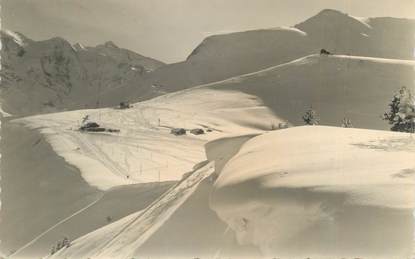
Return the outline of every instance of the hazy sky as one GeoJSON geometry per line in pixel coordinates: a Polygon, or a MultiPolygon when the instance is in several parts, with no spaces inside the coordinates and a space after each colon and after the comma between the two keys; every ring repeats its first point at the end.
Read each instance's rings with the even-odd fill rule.
{"type": "Polygon", "coordinates": [[[77,42],[91,46],[111,40],[121,47],[133,50],[143,55],[150,56],[168,63],[184,60],[191,51],[207,36],[212,34],[280,26],[290,26],[300,22],[326,8],[337,9],[355,16],[387,16],[415,18],[415,0],[1,0],[2,27],[8,29],[18,31],[35,40],[47,39],[58,35],[73,43],[77,42]]]}

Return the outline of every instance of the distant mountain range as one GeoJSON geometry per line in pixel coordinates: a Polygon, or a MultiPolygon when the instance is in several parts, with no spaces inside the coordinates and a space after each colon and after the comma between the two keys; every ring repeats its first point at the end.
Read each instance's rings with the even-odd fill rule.
{"type": "Polygon", "coordinates": [[[10,32],[2,32],[2,84],[0,97],[3,110],[16,115],[26,115],[71,109],[105,107],[115,105],[122,101],[138,101],[198,85],[217,81],[281,64],[318,52],[323,48],[337,54],[407,60],[413,60],[415,20],[396,18],[358,18],[333,10],[323,10],[315,16],[292,27],[266,29],[210,36],[197,46],[185,61],[167,65],[161,62],[118,47],[112,41],[95,47],[84,47],[80,44],[72,45],[62,38],[54,38],[43,41],[33,41],[18,33],[10,32]]]}
{"type": "Polygon", "coordinates": [[[3,109],[13,114],[22,115],[72,109],[100,107],[105,104],[100,103],[99,95],[108,91],[113,91],[120,87],[131,82],[139,82],[144,75],[164,65],[162,62],[142,56],[131,51],[117,47],[114,43],[110,42],[94,47],[84,47],[80,44],[71,45],[68,41],[58,37],[43,41],[34,41],[18,33],[5,31],[1,33],[2,46],[2,68],[1,75],[2,79],[1,96],[3,109]]]}

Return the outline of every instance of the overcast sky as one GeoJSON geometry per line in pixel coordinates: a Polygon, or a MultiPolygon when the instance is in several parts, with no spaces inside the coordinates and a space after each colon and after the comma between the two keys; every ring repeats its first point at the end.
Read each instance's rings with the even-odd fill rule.
{"type": "Polygon", "coordinates": [[[191,51],[208,35],[243,30],[281,26],[290,26],[300,22],[326,8],[337,9],[355,16],[373,17],[378,16],[385,16],[415,18],[415,0],[1,0],[1,7],[2,27],[20,32],[32,39],[39,40],[59,36],[63,37],[73,43],[79,42],[85,45],[92,46],[111,40],[121,47],[133,50],[143,55],[149,56],[169,63],[184,60],[191,51]]]}

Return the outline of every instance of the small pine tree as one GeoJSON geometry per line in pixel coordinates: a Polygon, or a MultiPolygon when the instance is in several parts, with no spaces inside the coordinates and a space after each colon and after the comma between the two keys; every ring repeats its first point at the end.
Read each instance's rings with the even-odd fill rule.
{"type": "Polygon", "coordinates": [[[68,248],[70,246],[70,242],[68,238],[66,237],[65,236],[62,242],[62,248],[68,248]]]}
{"type": "Polygon", "coordinates": [[[318,125],[319,123],[319,119],[317,114],[315,110],[311,109],[313,108],[311,106],[302,117],[306,125],[318,125]]]}
{"type": "Polygon", "coordinates": [[[414,120],[415,104],[414,97],[411,92],[404,85],[399,91],[399,92],[394,95],[390,104],[389,105],[389,111],[384,113],[383,119],[388,121],[391,126],[391,131],[406,132],[414,132],[414,125],[415,121],[414,120]]]}
{"type": "Polygon", "coordinates": [[[63,246],[62,241],[58,241],[56,247],[56,251],[59,251],[62,247],[63,249],[63,246]]]}
{"type": "Polygon", "coordinates": [[[341,127],[342,126],[344,128],[352,128],[353,126],[351,120],[352,119],[350,119],[346,117],[344,118],[343,118],[341,127]]]}

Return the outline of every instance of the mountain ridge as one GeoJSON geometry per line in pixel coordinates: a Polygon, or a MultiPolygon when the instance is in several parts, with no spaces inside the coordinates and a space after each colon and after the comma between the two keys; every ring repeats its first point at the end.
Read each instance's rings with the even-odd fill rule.
{"type": "Polygon", "coordinates": [[[146,100],[170,92],[176,91],[194,86],[213,82],[283,64],[308,55],[317,53],[323,48],[335,54],[406,60],[413,60],[413,48],[415,40],[412,36],[415,29],[415,20],[409,19],[384,17],[372,18],[359,18],[331,9],[325,9],[310,18],[291,27],[280,27],[208,36],[194,49],[184,61],[171,64],[166,64],[119,47],[112,40],[91,48],[80,44],[71,44],[62,38],[58,37],[42,41],[33,41],[18,33],[2,33],[3,48],[2,53],[3,60],[1,102],[4,110],[10,114],[25,115],[83,108],[92,108],[113,106],[122,101],[136,102],[146,100]],[[26,60],[26,56],[31,56],[33,60],[26,60]],[[40,53],[48,53],[45,58],[40,53]],[[39,62],[43,65],[34,64],[39,62]]]}
{"type": "Polygon", "coordinates": [[[1,31],[1,38],[3,47],[1,52],[3,69],[1,71],[2,83],[1,96],[3,109],[14,115],[26,115],[71,109],[108,106],[99,102],[99,93],[122,86],[128,83],[133,84],[141,81],[145,73],[148,73],[165,64],[159,61],[151,59],[131,51],[106,43],[92,47],[85,47],[80,44],[71,44],[66,40],[60,37],[56,37],[39,41],[32,40],[18,33],[7,31],[1,31]]]}

